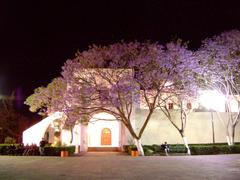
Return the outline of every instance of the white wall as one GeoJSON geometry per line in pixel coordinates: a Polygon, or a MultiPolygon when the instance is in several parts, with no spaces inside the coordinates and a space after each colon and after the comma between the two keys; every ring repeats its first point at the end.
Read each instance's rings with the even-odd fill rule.
{"type": "Polygon", "coordinates": [[[42,139],[43,138],[46,131],[50,124],[55,120],[63,117],[63,113],[59,112],[55,112],[55,113],[49,116],[38,123],[27,129],[23,132],[23,144],[25,145],[29,144],[34,144],[39,145],[39,143],[42,139]]]}
{"type": "MultiPolygon", "coordinates": [[[[166,141],[169,143],[178,143],[182,144],[183,142],[181,137],[179,133],[166,117],[162,114],[160,110],[157,110],[153,115],[143,134],[142,139],[142,144],[161,144],[166,141]]],[[[187,122],[185,133],[189,143],[212,143],[212,135],[211,116],[211,112],[193,112],[189,114],[187,122]]],[[[226,113],[214,113],[214,117],[215,139],[216,142],[226,142],[226,113]]],[[[146,116],[148,110],[138,109],[136,112],[136,124],[139,128],[141,124],[142,124],[143,120],[146,116]]],[[[235,137],[235,142],[240,142],[240,123],[236,126],[235,137]]],[[[175,121],[179,123],[178,114],[175,110],[175,121]]]]}
{"type": "Polygon", "coordinates": [[[115,120],[115,117],[109,114],[105,113],[100,113],[93,116],[93,117],[88,124],[88,146],[91,147],[119,147],[119,130],[120,128],[119,121],[115,120]],[[101,133],[103,128],[108,128],[111,130],[112,140],[112,145],[104,145],[106,146],[101,145],[101,133]],[[97,120],[99,119],[107,119],[105,120],[97,120]]]}

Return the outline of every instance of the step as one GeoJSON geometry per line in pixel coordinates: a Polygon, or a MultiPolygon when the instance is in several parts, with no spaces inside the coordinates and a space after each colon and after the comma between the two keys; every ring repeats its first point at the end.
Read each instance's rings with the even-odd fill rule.
{"type": "Polygon", "coordinates": [[[120,151],[120,147],[88,147],[88,152],[119,152],[120,151]]]}

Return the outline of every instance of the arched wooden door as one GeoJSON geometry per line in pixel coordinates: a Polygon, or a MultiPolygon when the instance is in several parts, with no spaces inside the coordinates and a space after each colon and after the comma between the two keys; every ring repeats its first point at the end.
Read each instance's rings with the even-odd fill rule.
{"type": "Polygon", "coordinates": [[[101,145],[111,145],[112,144],[111,135],[111,130],[108,128],[104,128],[101,133],[101,145]]]}

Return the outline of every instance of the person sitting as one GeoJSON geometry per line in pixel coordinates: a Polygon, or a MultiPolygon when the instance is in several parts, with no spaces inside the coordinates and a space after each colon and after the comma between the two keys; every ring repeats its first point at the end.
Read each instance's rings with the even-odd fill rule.
{"type": "Polygon", "coordinates": [[[169,146],[166,141],[165,143],[161,145],[162,149],[164,149],[166,156],[168,156],[168,153],[170,149],[169,150],[169,146]]]}

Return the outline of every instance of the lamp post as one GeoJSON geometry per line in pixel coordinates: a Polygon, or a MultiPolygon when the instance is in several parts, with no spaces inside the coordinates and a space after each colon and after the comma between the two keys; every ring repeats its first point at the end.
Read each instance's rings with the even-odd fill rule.
{"type": "Polygon", "coordinates": [[[213,115],[213,111],[214,110],[210,109],[211,113],[211,117],[212,129],[212,133],[213,143],[215,143],[215,135],[214,124],[213,115]]]}

